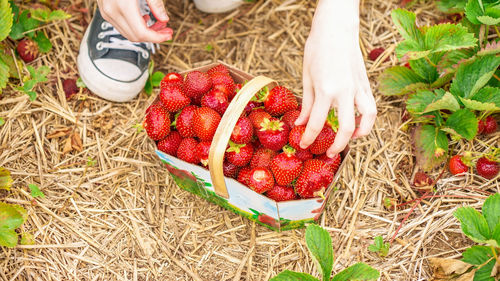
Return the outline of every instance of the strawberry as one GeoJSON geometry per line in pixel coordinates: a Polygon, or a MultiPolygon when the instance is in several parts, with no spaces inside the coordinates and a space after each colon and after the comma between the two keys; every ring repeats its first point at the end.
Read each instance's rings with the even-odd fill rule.
{"type": "Polygon", "coordinates": [[[224,93],[225,93],[226,97],[228,97],[234,93],[235,84],[233,79],[230,75],[222,73],[218,72],[220,73],[213,73],[211,76],[212,81],[213,85],[212,88],[215,89],[219,90],[224,93]]]}
{"type": "Polygon", "coordinates": [[[310,151],[309,149],[299,149],[301,150],[296,150],[295,156],[304,162],[305,161],[311,159],[313,159],[313,155],[310,151]]]}
{"type": "Polygon", "coordinates": [[[65,94],[66,99],[71,99],[71,97],[79,92],[79,89],[77,85],[76,84],[76,80],[74,79],[64,79],[62,82],[63,90],[65,94]]]}
{"type": "Polygon", "coordinates": [[[229,75],[230,73],[227,67],[222,64],[219,64],[211,68],[207,71],[207,74],[210,76],[214,75],[216,73],[220,73],[224,74],[229,75]]]}
{"type": "Polygon", "coordinates": [[[268,170],[270,169],[262,168],[255,168],[250,171],[249,180],[249,187],[256,192],[261,194],[272,189],[275,183],[271,171],[268,170]]]}
{"type": "Polygon", "coordinates": [[[170,121],[169,112],[159,104],[150,107],[148,113],[145,118],[143,122],[143,126],[147,133],[149,137],[153,140],[157,141],[162,139],[166,137],[170,132],[170,121]]]}
{"type": "Polygon", "coordinates": [[[478,135],[483,133],[485,128],[485,124],[486,124],[485,120],[478,120],[478,129],[477,133],[478,135]]]}
{"type": "Polygon", "coordinates": [[[258,148],[255,152],[253,158],[251,159],[250,166],[252,168],[262,167],[265,168],[269,168],[272,160],[277,154],[277,152],[273,150],[265,148],[258,148]]]}
{"type": "Polygon", "coordinates": [[[254,150],[253,146],[250,144],[236,144],[230,141],[230,143],[229,147],[226,151],[226,159],[231,163],[237,166],[241,167],[245,166],[249,163],[252,158],[254,150]]]}
{"type": "Polygon", "coordinates": [[[290,132],[288,141],[291,147],[292,147],[297,150],[303,150],[300,146],[300,142],[305,131],[306,127],[305,125],[299,125],[301,126],[296,126],[291,129],[290,132]]]}
{"type": "Polygon", "coordinates": [[[175,112],[180,110],[189,105],[191,101],[185,94],[183,90],[178,86],[172,85],[174,84],[169,84],[162,88],[160,92],[159,97],[164,107],[170,112],[175,112]]]}
{"type": "Polygon", "coordinates": [[[198,107],[193,105],[184,108],[176,117],[175,124],[176,128],[182,137],[185,138],[195,137],[196,135],[193,128],[193,118],[196,111],[198,107]]]}
{"type": "Polygon", "coordinates": [[[279,228],[280,225],[278,221],[272,217],[268,215],[264,214],[259,214],[257,218],[259,222],[265,224],[274,228],[279,228]]]}
{"type": "Polygon", "coordinates": [[[249,143],[252,139],[254,131],[252,124],[252,123],[248,117],[240,117],[235,126],[233,130],[231,135],[230,140],[234,142],[234,143],[241,144],[249,143]]]}
{"type": "Polygon", "coordinates": [[[178,147],[177,153],[177,157],[182,160],[188,162],[188,163],[197,164],[200,162],[200,158],[196,148],[198,144],[198,142],[193,138],[186,138],[181,141],[181,142],[178,147]]]}
{"type": "Polygon", "coordinates": [[[231,163],[226,160],[226,161],[223,162],[223,172],[224,176],[234,178],[236,178],[239,170],[239,167],[231,163]]]}
{"type": "MultiPolygon", "coordinates": [[[[385,52],[385,49],[381,47],[380,48],[376,48],[372,50],[369,54],[369,56],[370,60],[374,61],[378,59],[377,58],[385,52]]],[[[389,57],[388,57],[384,60],[387,61],[389,60],[389,57]]]]}
{"type": "Polygon", "coordinates": [[[298,199],[293,188],[293,187],[282,186],[278,185],[274,185],[272,189],[266,192],[266,196],[278,202],[283,201],[295,200],[298,199]]]}
{"type": "Polygon", "coordinates": [[[289,127],[284,123],[278,119],[274,118],[269,119],[264,119],[264,121],[261,125],[261,129],[257,130],[257,135],[262,145],[267,148],[278,151],[288,142],[289,127]]]}
{"type": "Polygon", "coordinates": [[[449,168],[450,172],[454,175],[459,175],[468,172],[468,166],[464,164],[464,163],[462,160],[462,155],[456,155],[452,157],[449,162],[449,168]]]}
{"type": "Polygon", "coordinates": [[[248,117],[251,121],[254,128],[257,130],[261,128],[261,125],[265,118],[270,119],[271,119],[271,115],[263,110],[259,109],[254,109],[256,110],[252,110],[248,116],[248,117]]]}
{"type": "Polygon", "coordinates": [[[244,110],[244,111],[246,114],[250,114],[254,109],[262,106],[262,103],[259,102],[255,100],[251,100],[246,106],[244,110]]]}
{"type": "Polygon", "coordinates": [[[250,173],[252,170],[252,168],[248,167],[248,166],[241,169],[238,174],[237,181],[247,186],[249,186],[250,180],[250,173]]]}
{"type": "Polygon", "coordinates": [[[300,115],[300,111],[298,110],[292,110],[287,112],[282,116],[281,120],[291,128],[295,127],[295,122],[299,116],[300,115]]]}
{"type": "Polygon", "coordinates": [[[234,91],[230,94],[228,96],[228,100],[230,101],[237,95],[239,91],[242,87],[242,84],[241,83],[237,83],[236,85],[235,83],[234,91]]]}
{"type": "Polygon", "coordinates": [[[487,179],[493,179],[498,173],[500,167],[499,166],[498,162],[489,159],[485,157],[480,157],[482,158],[479,158],[476,164],[476,169],[478,174],[483,177],[487,179]]]}
{"type": "Polygon", "coordinates": [[[336,134],[333,129],[329,126],[325,125],[313,143],[314,144],[311,144],[309,148],[311,152],[311,153],[316,154],[316,155],[325,153],[328,149],[334,142],[336,134]]]}
{"type": "Polygon", "coordinates": [[[182,138],[180,134],[176,131],[172,131],[168,136],[158,142],[157,146],[159,150],[173,156],[177,156],[177,151],[178,147],[182,140],[182,138]]]}
{"type": "Polygon", "coordinates": [[[17,51],[19,55],[24,62],[29,63],[38,58],[39,53],[39,49],[37,43],[27,38],[25,38],[20,41],[19,42],[17,46],[17,51]]]}
{"type": "Polygon", "coordinates": [[[206,107],[199,107],[196,111],[193,117],[193,129],[196,135],[200,140],[205,141],[211,141],[221,120],[221,116],[214,110],[210,108],[206,107]]]}
{"type": "Polygon", "coordinates": [[[183,84],[183,77],[178,73],[172,72],[167,74],[166,74],[160,83],[160,88],[162,89],[166,87],[168,85],[177,86],[181,88],[182,90],[183,84]]]}
{"type": "Polygon", "coordinates": [[[433,183],[433,179],[430,178],[426,173],[418,171],[415,175],[413,185],[416,187],[422,187],[431,186],[433,183]]]}
{"type": "Polygon", "coordinates": [[[292,110],[296,110],[298,107],[298,102],[296,98],[292,92],[286,88],[282,86],[277,86],[269,91],[266,89],[261,92],[262,98],[260,99],[264,102],[265,110],[273,116],[278,116],[282,115],[288,111],[292,110]]]}
{"type": "Polygon", "coordinates": [[[333,179],[333,174],[330,166],[320,160],[316,159],[308,160],[304,163],[303,169],[297,180],[295,190],[298,195],[303,198],[311,198],[319,196],[323,196],[323,192],[327,189],[333,179]]]}
{"type": "Polygon", "coordinates": [[[202,97],[205,93],[209,91],[212,86],[212,82],[209,76],[205,73],[198,71],[192,71],[187,74],[184,80],[184,88],[186,95],[195,100],[202,97]]]}
{"type": "Polygon", "coordinates": [[[329,157],[325,154],[323,154],[316,158],[316,159],[320,160],[331,166],[334,174],[337,172],[341,163],[342,159],[340,155],[341,154],[337,154],[332,158],[329,157]]]}
{"type": "Polygon", "coordinates": [[[284,152],[279,154],[273,158],[270,167],[273,173],[275,180],[278,185],[282,185],[286,186],[290,184],[294,180],[298,177],[302,169],[302,161],[295,156],[295,150],[289,146],[285,146],[283,149],[284,152]]]}
{"type": "Polygon", "coordinates": [[[217,89],[212,89],[201,98],[201,104],[202,106],[211,108],[221,115],[223,115],[229,105],[229,102],[225,93],[217,89]]]}
{"type": "Polygon", "coordinates": [[[411,70],[411,67],[409,62],[407,62],[404,64],[404,68],[405,67],[411,70]]]}
{"type": "Polygon", "coordinates": [[[498,128],[498,126],[497,122],[493,116],[488,116],[485,120],[484,129],[483,134],[488,135],[486,134],[491,134],[496,132],[498,128]]]}
{"type": "Polygon", "coordinates": [[[198,143],[195,149],[200,159],[201,164],[205,167],[209,166],[208,165],[209,152],[211,144],[211,142],[203,141],[198,143]]]}

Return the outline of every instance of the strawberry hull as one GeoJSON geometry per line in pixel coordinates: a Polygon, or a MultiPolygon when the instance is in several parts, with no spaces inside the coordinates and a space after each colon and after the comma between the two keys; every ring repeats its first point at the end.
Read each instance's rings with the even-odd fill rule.
{"type": "MultiPolygon", "coordinates": [[[[224,181],[227,189],[227,198],[218,195],[214,188],[212,178],[209,170],[196,165],[191,164],[156,149],[157,155],[166,166],[169,172],[178,186],[183,189],[233,212],[275,231],[284,231],[303,227],[308,223],[313,223],[319,219],[338,180],[340,172],[346,161],[342,161],[332,183],[325,191],[325,200],[319,198],[303,199],[288,201],[277,202],[261,194],[259,194],[232,178],[224,177],[224,181]]],[[[226,64],[220,62],[227,67],[236,83],[241,83],[251,80],[253,76],[226,64]]],[[[204,72],[220,63],[215,63],[187,71],[182,74],[195,70],[204,72]]],[[[350,148],[346,148],[341,154],[342,160],[346,159],[350,148]]]]}

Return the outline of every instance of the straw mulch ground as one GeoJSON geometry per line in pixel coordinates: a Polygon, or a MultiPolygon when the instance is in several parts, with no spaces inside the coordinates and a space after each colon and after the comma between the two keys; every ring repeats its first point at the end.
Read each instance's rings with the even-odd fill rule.
{"type": "MultiPolygon", "coordinates": [[[[137,133],[134,125],[141,122],[145,109],[154,99],[143,94],[131,103],[113,104],[83,92],[80,99],[66,100],[59,79],[77,76],[75,61],[79,44],[86,24],[90,21],[95,2],[85,0],[60,3],[73,14],[73,18],[46,28],[54,45],[53,52],[34,63],[51,65],[50,83],[38,89],[38,99],[34,102],[10,89],[0,101],[0,115],[6,119],[6,124],[0,128],[0,165],[11,170],[15,180],[13,192],[1,194],[3,201],[23,205],[29,212],[29,219],[22,229],[34,234],[36,245],[0,250],[0,280],[266,280],[285,269],[317,273],[305,247],[304,230],[276,233],[202,200],[176,187],[153,153],[153,144],[144,133],[137,133]],[[49,138],[51,133],[68,128],[76,130],[83,140],[83,150],[62,155],[66,137],[49,138]],[[47,196],[33,204],[26,186],[31,183],[37,184],[47,196]],[[85,168],[88,157],[96,160],[96,166],[85,168]]],[[[498,183],[469,176],[464,180],[450,178],[446,172],[437,187],[438,194],[471,195],[478,199],[437,198],[423,201],[403,225],[386,258],[382,259],[367,250],[374,236],[381,235],[388,241],[413,206],[409,204],[395,211],[385,210],[383,202],[387,197],[410,200],[419,196],[410,185],[415,169],[408,134],[400,129],[401,100],[382,96],[376,92],[380,116],[370,136],[353,142],[351,156],[338,184],[339,190],[333,196],[320,223],[329,230],[334,242],[336,272],[358,261],[363,261],[382,271],[381,280],[426,280],[430,275],[427,257],[457,257],[470,242],[462,235],[452,213],[461,204],[481,205],[486,191],[499,192],[498,183]]],[[[314,10],[314,1],[283,1],[271,0],[245,5],[232,13],[220,15],[206,15],[196,10],[190,0],[167,1],[172,25],[176,31],[175,43],[163,45],[155,60],[157,68],[165,72],[184,70],[219,59],[253,73],[274,77],[300,94],[302,52],[314,10]]],[[[398,1],[364,0],[362,4],[362,51],[382,46],[391,51],[399,39],[388,16],[398,1]]],[[[384,68],[398,61],[391,55],[390,62],[366,62],[375,90],[376,78],[384,68]]],[[[426,22],[438,16],[432,7],[413,7],[426,22]]],[[[489,143],[498,142],[498,134],[489,143]]]]}

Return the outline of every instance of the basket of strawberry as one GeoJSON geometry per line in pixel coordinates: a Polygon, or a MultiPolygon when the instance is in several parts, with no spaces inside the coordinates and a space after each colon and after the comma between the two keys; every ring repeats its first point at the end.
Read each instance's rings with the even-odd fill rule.
{"type": "Polygon", "coordinates": [[[149,137],[156,142],[156,153],[166,166],[178,186],[196,195],[277,231],[298,228],[319,219],[344,163],[348,148],[332,159],[326,156],[325,152],[335,139],[336,119],[333,110],[316,140],[307,150],[300,148],[299,143],[305,128],[294,124],[300,112],[300,100],[288,89],[269,78],[262,76],[255,77],[223,63],[216,63],[182,73],[168,73],[162,81],[158,97],[147,110],[143,125],[149,137]]]}

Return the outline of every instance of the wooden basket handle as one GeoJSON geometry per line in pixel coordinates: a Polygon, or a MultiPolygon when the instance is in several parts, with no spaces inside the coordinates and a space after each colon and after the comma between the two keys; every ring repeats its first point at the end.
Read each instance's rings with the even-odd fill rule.
{"type": "Polygon", "coordinates": [[[253,96],[257,93],[264,87],[277,82],[272,79],[264,76],[258,76],[248,82],[239,90],[237,95],[233,98],[221,120],[215,134],[210,148],[208,162],[211,177],[214,189],[217,195],[222,196],[228,200],[229,196],[225,182],[223,171],[223,164],[225,151],[233,130],[244,109],[253,96]]]}

